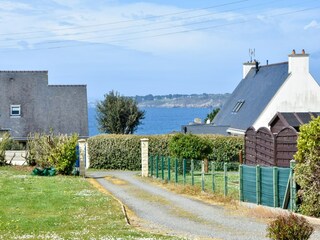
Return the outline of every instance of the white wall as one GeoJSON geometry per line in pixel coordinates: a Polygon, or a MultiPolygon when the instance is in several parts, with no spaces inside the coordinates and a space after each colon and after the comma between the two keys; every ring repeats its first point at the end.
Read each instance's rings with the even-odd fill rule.
{"type": "Polygon", "coordinates": [[[297,54],[297,56],[291,55],[289,57],[289,72],[291,72],[289,76],[269,103],[266,108],[261,114],[253,125],[256,130],[260,127],[268,127],[268,124],[274,115],[278,112],[320,112],[320,86],[311,75],[309,72],[309,56],[307,55],[297,54]]]}

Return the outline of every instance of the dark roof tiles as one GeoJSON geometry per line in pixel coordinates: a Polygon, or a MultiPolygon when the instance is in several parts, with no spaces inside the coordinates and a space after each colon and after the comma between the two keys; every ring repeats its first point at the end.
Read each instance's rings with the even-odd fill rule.
{"type": "Polygon", "coordinates": [[[241,80],[241,81],[214,120],[214,126],[227,125],[233,128],[240,129],[246,129],[252,125],[259,116],[287,78],[288,76],[288,62],[269,65],[260,66],[257,73],[255,67],[251,69],[245,78],[241,80]],[[245,101],[238,112],[233,112],[234,106],[240,101],[245,101]]]}

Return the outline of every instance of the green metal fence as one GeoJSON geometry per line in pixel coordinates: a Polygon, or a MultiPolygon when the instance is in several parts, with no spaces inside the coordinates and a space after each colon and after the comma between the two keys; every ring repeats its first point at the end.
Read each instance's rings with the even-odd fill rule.
{"type": "Polygon", "coordinates": [[[213,161],[190,160],[184,159],[181,160],[177,159],[171,159],[170,157],[156,156],[150,156],[149,161],[149,176],[177,184],[196,186],[200,187],[202,191],[224,194],[224,196],[230,196],[238,199],[239,195],[239,173],[231,164],[225,163],[221,167],[221,163],[219,166],[213,161]],[[221,171],[217,171],[218,168],[221,171]]]}
{"type": "Polygon", "coordinates": [[[296,187],[293,176],[294,172],[294,161],[291,161],[291,168],[270,167],[250,166],[244,165],[240,165],[239,169],[240,175],[240,201],[254,203],[267,206],[274,207],[278,207],[287,208],[295,212],[296,206],[296,187]]]}

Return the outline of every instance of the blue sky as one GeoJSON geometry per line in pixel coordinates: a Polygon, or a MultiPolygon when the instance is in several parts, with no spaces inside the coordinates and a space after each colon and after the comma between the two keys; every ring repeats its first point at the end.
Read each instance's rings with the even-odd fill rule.
{"type": "Polygon", "coordinates": [[[49,70],[49,84],[87,84],[89,100],[101,99],[105,93],[115,89],[124,95],[166,94],[175,93],[189,94],[194,93],[219,93],[232,92],[242,78],[242,63],[249,60],[249,49],[255,49],[255,58],[263,64],[287,61],[287,57],[294,48],[298,53],[304,48],[310,55],[310,72],[320,83],[320,2],[316,0],[295,1],[289,0],[229,0],[225,1],[193,0],[178,1],[172,0],[153,0],[149,1],[121,0],[0,0],[0,70],[49,70]]]}

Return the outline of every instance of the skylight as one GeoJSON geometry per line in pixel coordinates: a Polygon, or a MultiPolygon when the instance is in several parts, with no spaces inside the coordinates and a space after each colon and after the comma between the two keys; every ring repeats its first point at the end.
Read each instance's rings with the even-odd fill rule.
{"type": "Polygon", "coordinates": [[[243,105],[245,101],[244,100],[241,100],[237,101],[237,102],[234,107],[232,111],[232,113],[236,113],[240,110],[243,105]]]}

